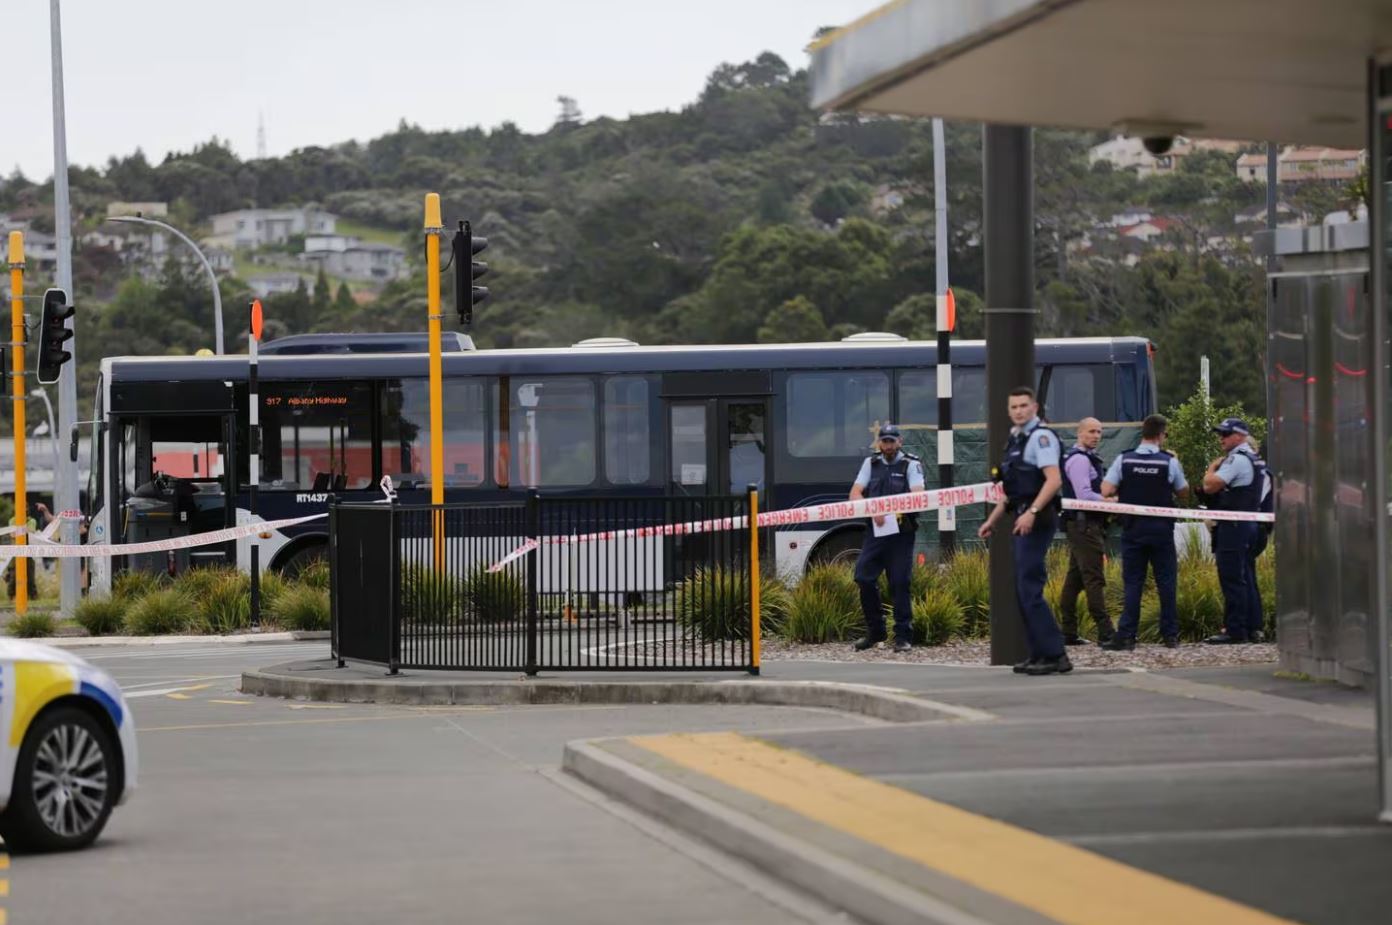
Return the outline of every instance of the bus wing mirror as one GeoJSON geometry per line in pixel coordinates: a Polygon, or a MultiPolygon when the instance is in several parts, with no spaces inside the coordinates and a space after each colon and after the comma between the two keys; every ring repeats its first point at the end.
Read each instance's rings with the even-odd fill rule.
{"type": "Polygon", "coordinates": [[[75,424],[71,426],[69,451],[70,461],[74,462],[78,462],[79,442],[79,425],[75,424]]]}

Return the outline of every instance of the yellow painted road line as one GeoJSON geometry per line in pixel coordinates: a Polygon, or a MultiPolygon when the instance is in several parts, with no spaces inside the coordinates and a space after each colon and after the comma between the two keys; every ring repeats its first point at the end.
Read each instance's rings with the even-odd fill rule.
{"type": "MultiPolygon", "coordinates": [[[[8,854],[4,853],[0,853],[0,870],[8,870],[10,866],[10,859],[8,854]]],[[[0,848],[0,852],[3,852],[4,848],[0,848]]]]}
{"type": "Polygon", "coordinates": [[[1041,914],[1064,925],[1273,925],[1287,920],[1000,821],[975,814],[734,733],[634,737],[628,741],[677,764],[1041,914]]]}
{"type": "Polygon", "coordinates": [[[8,878],[0,878],[0,897],[8,898],[9,894],[9,882],[8,878]]]}

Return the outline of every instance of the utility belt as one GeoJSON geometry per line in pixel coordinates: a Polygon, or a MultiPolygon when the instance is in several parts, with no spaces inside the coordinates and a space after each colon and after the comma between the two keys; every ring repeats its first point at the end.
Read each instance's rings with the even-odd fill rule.
{"type": "MultiPolygon", "coordinates": [[[[1034,500],[1034,496],[1022,499],[1008,498],[1006,503],[1008,511],[1014,516],[1018,516],[1028,511],[1034,500]]],[[[1061,514],[1061,502],[1056,495],[1052,500],[1041,509],[1037,517],[1053,517],[1061,514]]]]}

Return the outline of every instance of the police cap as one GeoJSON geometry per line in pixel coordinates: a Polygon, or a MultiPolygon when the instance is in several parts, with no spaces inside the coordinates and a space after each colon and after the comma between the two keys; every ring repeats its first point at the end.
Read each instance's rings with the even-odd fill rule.
{"type": "Polygon", "coordinates": [[[878,436],[879,439],[893,439],[902,441],[902,436],[899,428],[893,424],[885,424],[879,429],[878,436]]]}
{"type": "Polygon", "coordinates": [[[1234,433],[1246,436],[1250,436],[1250,432],[1246,422],[1239,418],[1233,417],[1226,418],[1213,428],[1213,431],[1221,435],[1226,436],[1234,433]]]}

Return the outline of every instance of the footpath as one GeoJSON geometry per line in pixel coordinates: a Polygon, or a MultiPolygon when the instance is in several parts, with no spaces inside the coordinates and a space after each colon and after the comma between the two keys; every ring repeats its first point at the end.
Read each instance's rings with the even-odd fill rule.
{"type": "Polygon", "coordinates": [[[243,675],[244,692],[300,698],[408,703],[721,702],[819,707],[868,716],[815,731],[662,735],[571,742],[563,758],[566,769],[587,783],[754,864],[866,922],[1089,925],[1302,922],[1321,925],[1392,922],[1392,825],[1378,824],[1374,710],[1367,693],[1280,675],[1274,665],[1144,671],[1078,670],[1066,676],[1028,679],[1001,668],[882,663],[766,661],[761,677],[591,674],[527,680],[514,676],[411,672],[389,679],[380,669],[321,660],[276,666],[243,675]]]}

